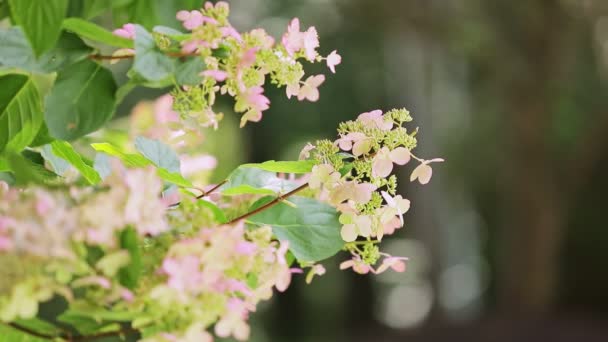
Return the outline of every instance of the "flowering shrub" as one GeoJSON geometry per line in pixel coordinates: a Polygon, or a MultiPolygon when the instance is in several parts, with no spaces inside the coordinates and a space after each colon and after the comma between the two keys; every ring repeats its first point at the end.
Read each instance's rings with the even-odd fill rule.
{"type": "MultiPolygon", "coordinates": [[[[215,336],[247,340],[251,332],[247,320],[259,302],[287,289],[295,275],[305,273],[306,284],[326,272],[321,262],[345,250],[350,256],[339,267],[360,273],[405,272],[407,258],[382,253],[378,244],[402,226],[411,202],[398,194],[394,166],[417,162],[410,180],[428,184],[432,173],[431,164],[442,159],[425,160],[413,154],[417,131],[404,127],[412,119],[408,110],[370,111],[339,125],[336,140],[322,140],[305,145],[298,161],[275,161],[241,165],[217,185],[195,175],[212,170],[218,162],[211,156],[199,153],[205,127],[217,128],[223,116],[214,107],[217,94],[234,98],[234,112],[242,113],[241,124],[259,121],[271,102],[263,93],[266,81],[285,88],[286,97],[317,102],[324,74],[305,76],[303,62],[324,62],[333,74],[342,59],[335,50],[322,58],[316,28],[301,29],[298,18],[292,20],[278,43],[262,29],[239,33],[228,21],[229,8],[225,2],[207,3],[199,10],[178,12],[176,16],[187,32],[156,26],[151,33],[138,24],[126,24],[112,33],[78,18],[67,18],[44,31],[47,40],[41,40],[19,2],[9,1],[17,26],[0,31],[0,39],[12,42],[0,56],[0,169],[0,263],[0,321],[11,327],[10,333],[73,341],[132,334],[144,341],[212,341],[215,336]],[[131,118],[129,136],[132,143],[116,143],[103,128],[126,93],[136,86],[161,87],[175,85],[171,93],[158,99],[149,112],[137,108],[131,118]],[[119,88],[103,62],[113,63],[132,59],[128,82],[119,88]],[[102,129],[90,138],[96,155],[91,161],[68,142],[102,129]],[[39,308],[54,298],[62,298],[67,304],[58,315],[47,317],[39,308]],[[118,48],[112,55],[101,55],[91,50],[79,37],[118,48]],[[14,58],[17,52],[29,58],[14,58]]],[[[45,2],[38,6],[61,13],[58,2],[45,2]]]]}

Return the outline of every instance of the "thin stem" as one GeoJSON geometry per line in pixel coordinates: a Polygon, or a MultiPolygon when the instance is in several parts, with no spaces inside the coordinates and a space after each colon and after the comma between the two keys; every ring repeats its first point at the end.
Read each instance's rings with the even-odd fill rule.
{"type": "Polygon", "coordinates": [[[270,202],[256,209],[242,215],[226,223],[228,225],[234,224],[241,220],[245,219],[256,214],[265,210],[275,205],[289,197],[307,188],[309,183],[306,183],[302,185],[287,193],[276,198],[270,202]]]}
{"type": "MultiPolygon", "coordinates": [[[[130,59],[135,57],[135,54],[115,55],[106,55],[96,54],[92,54],[88,56],[89,59],[98,60],[105,60],[126,59],[130,59]]],[[[165,54],[168,56],[178,58],[193,56],[198,56],[199,54],[195,52],[186,53],[182,52],[166,52],[165,54]]]]}
{"type": "MultiPolygon", "coordinates": [[[[214,192],[227,182],[227,180],[224,180],[222,181],[207,191],[203,191],[202,194],[199,195],[195,197],[197,200],[207,196],[214,192]]],[[[172,207],[177,206],[182,203],[180,202],[182,201],[174,203],[168,206],[172,207]]]]}
{"type": "Polygon", "coordinates": [[[124,334],[135,333],[139,332],[138,330],[130,327],[126,327],[117,331],[107,332],[97,334],[80,336],[74,337],[68,341],[75,342],[92,341],[106,337],[123,335],[124,334]]]}
{"type": "Polygon", "coordinates": [[[354,246],[361,245],[365,245],[369,243],[376,244],[382,242],[379,240],[367,240],[363,241],[355,241],[347,243],[345,244],[347,245],[354,246]]]}
{"type": "Polygon", "coordinates": [[[26,333],[26,334],[45,339],[51,340],[57,337],[57,336],[42,334],[20,325],[15,323],[4,323],[4,324],[22,332],[26,333]]]}

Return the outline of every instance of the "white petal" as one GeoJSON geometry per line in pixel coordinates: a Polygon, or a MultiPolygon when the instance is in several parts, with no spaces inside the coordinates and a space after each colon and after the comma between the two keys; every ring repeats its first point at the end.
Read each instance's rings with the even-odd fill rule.
{"type": "Polygon", "coordinates": [[[358,235],[356,231],[356,228],[354,224],[347,224],[342,227],[341,232],[341,236],[343,240],[347,242],[351,242],[355,241],[358,235]]]}

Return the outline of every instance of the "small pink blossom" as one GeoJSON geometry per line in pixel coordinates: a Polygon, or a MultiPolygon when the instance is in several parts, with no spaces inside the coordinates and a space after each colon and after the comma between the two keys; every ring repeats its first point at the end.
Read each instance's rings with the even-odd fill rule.
{"type": "Polygon", "coordinates": [[[298,95],[300,91],[300,84],[297,82],[294,83],[286,85],[286,95],[289,100],[292,96],[298,96],[298,95]]]}
{"type": "Polygon", "coordinates": [[[169,93],[158,98],[154,103],[154,115],[157,123],[164,124],[171,122],[179,122],[179,114],[173,110],[173,98],[169,93]]]}
{"type": "Polygon", "coordinates": [[[257,245],[254,243],[246,241],[241,241],[236,245],[235,249],[236,253],[241,255],[250,256],[254,254],[257,250],[257,245]]]}
{"type": "Polygon", "coordinates": [[[120,291],[121,297],[124,300],[129,303],[133,301],[135,297],[134,296],[133,292],[125,288],[120,291]]]}
{"type": "Polygon", "coordinates": [[[325,274],[326,270],[321,264],[317,264],[312,266],[307,275],[305,279],[306,284],[310,284],[316,275],[321,276],[325,274]]]}
{"type": "Polygon", "coordinates": [[[353,257],[353,259],[345,261],[340,264],[340,269],[343,270],[350,268],[353,268],[354,271],[359,274],[368,274],[371,270],[372,274],[374,271],[372,267],[368,265],[362,260],[358,257],[353,257]]]}
{"type": "Polygon", "coordinates": [[[386,147],[384,147],[378,151],[372,162],[372,175],[375,177],[384,178],[388,176],[392,171],[393,167],[393,163],[400,165],[405,165],[410,159],[410,154],[409,150],[403,147],[399,147],[391,151],[386,147]]]}
{"type": "Polygon", "coordinates": [[[131,39],[135,39],[135,25],[131,23],[127,23],[122,26],[122,27],[117,29],[113,31],[113,34],[124,38],[131,39]]]}
{"type": "Polygon", "coordinates": [[[305,160],[310,158],[310,151],[314,150],[316,147],[313,145],[309,143],[307,143],[301,151],[299,155],[299,160],[305,160]]]}
{"type": "Polygon", "coordinates": [[[393,122],[389,120],[385,120],[385,118],[381,110],[375,110],[363,113],[358,116],[357,121],[363,123],[366,127],[371,128],[376,128],[385,131],[391,130],[393,126],[393,122]]]}
{"type": "Polygon", "coordinates": [[[341,235],[342,239],[346,242],[352,242],[356,240],[358,236],[368,237],[371,236],[372,230],[372,222],[371,217],[367,215],[362,215],[358,216],[354,215],[344,214],[340,216],[340,222],[344,224],[341,229],[341,235]]]}
{"type": "Polygon", "coordinates": [[[206,70],[201,73],[201,75],[213,78],[214,79],[218,82],[222,82],[225,81],[229,74],[225,71],[219,70],[206,70]]]}
{"type": "Polygon", "coordinates": [[[432,176],[432,168],[428,164],[435,162],[441,162],[445,161],[441,158],[436,158],[431,160],[425,160],[419,165],[414,169],[410,177],[411,182],[418,180],[420,184],[427,184],[430,180],[432,176]]]}
{"type": "Polygon", "coordinates": [[[288,25],[287,32],[283,35],[282,39],[282,43],[286,50],[289,55],[291,56],[303,47],[303,43],[300,30],[300,23],[298,18],[293,18],[288,25]]]}
{"type": "Polygon", "coordinates": [[[403,214],[409,210],[410,206],[410,201],[404,198],[400,195],[396,195],[395,197],[391,197],[387,192],[381,190],[381,194],[387,203],[388,207],[392,209],[399,217],[402,226],[404,222],[403,219],[403,214]]]}
{"type": "Polygon", "coordinates": [[[368,138],[365,134],[358,132],[351,132],[337,140],[336,142],[341,149],[345,151],[350,151],[352,148],[353,155],[357,157],[367,153],[371,150],[372,145],[371,142],[372,139],[368,138]]]}
{"type": "Polygon", "coordinates": [[[176,18],[182,22],[184,27],[189,30],[193,30],[198,27],[202,26],[205,23],[216,25],[218,24],[217,20],[209,17],[203,16],[201,12],[196,10],[190,11],[182,11],[177,12],[176,18]]]}
{"type": "Polygon", "coordinates": [[[308,183],[311,189],[321,189],[323,188],[328,189],[333,187],[338,181],[341,177],[339,172],[335,171],[332,165],[328,164],[314,165],[308,183]]]}
{"type": "Polygon", "coordinates": [[[317,54],[316,50],[319,46],[318,34],[315,27],[310,27],[307,31],[303,33],[303,38],[306,58],[310,61],[314,61],[317,54]]]}
{"type": "Polygon", "coordinates": [[[304,83],[300,88],[298,95],[298,100],[303,101],[301,100],[307,99],[308,101],[315,102],[319,99],[319,92],[318,88],[325,80],[325,76],[321,74],[321,75],[312,76],[308,77],[304,83]]]}
{"type": "Polygon", "coordinates": [[[334,50],[328,55],[326,59],[326,63],[328,67],[331,71],[333,73],[335,73],[335,66],[340,64],[342,59],[342,58],[339,54],[338,55],[336,50],[334,50]]]}
{"type": "Polygon", "coordinates": [[[370,183],[357,183],[353,181],[349,181],[347,182],[343,182],[332,189],[330,195],[331,202],[336,205],[337,205],[347,200],[351,200],[358,204],[364,204],[370,201],[373,193],[377,188],[377,187],[370,183]]]}
{"type": "Polygon", "coordinates": [[[200,266],[200,262],[195,256],[186,256],[178,259],[174,258],[165,258],[162,265],[162,271],[168,275],[168,280],[167,285],[172,288],[178,291],[196,291],[203,279],[202,275],[199,270],[200,266]]]}
{"type": "Polygon", "coordinates": [[[390,256],[385,258],[384,259],[382,263],[378,268],[375,273],[380,274],[384,272],[390,268],[399,273],[405,272],[406,268],[405,260],[409,259],[405,257],[398,257],[390,256]]]}
{"type": "Polygon", "coordinates": [[[181,155],[180,158],[180,170],[183,175],[191,175],[203,171],[213,170],[217,165],[217,159],[210,155],[201,155],[195,156],[181,155]]]}
{"type": "Polygon", "coordinates": [[[300,23],[298,18],[294,18],[289,24],[286,32],[282,38],[282,43],[290,57],[292,56],[297,52],[304,49],[306,57],[309,61],[313,61],[317,55],[316,50],[319,46],[318,35],[315,27],[310,27],[304,32],[300,32],[300,23]]]}
{"type": "Polygon", "coordinates": [[[221,27],[220,30],[221,32],[224,37],[232,37],[238,41],[238,42],[242,42],[242,38],[241,34],[233,27],[231,26],[221,27]]]}

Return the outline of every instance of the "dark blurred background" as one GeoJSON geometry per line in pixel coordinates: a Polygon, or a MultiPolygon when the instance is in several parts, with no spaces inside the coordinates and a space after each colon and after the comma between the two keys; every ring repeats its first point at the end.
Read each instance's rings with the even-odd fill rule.
{"type": "MultiPolygon", "coordinates": [[[[321,38],[321,53],[325,55],[335,49],[344,57],[336,75],[330,75],[325,66],[312,66],[306,71],[328,75],[317,104],[285,99],[284,90],[267,89],[272,104],[261,123],[250,125],[233,137],[239,153],[224,157],[222,173],[240,162],[295,158],[306,141],[335,136],[337,124],[373,109],[409,108],[420,130],[418,156],[446,158],[446,163],[436,165],[434,178],[427,187],[408,182],[411,165],[401,172],[401,193],[413,203],[404,228],[384,243],[388,253],[410,257],[407,273],[373,277],[356,275],[336,269],[341,257],[326,264],[329,273],[308,286],[298,278],[287,293],[277,296],[254,315],[253,342],[408,341],[608,341],[608,226],[605,222],[608,158],[608,1],[604,0],[291,0],[231,0],[232,22],[241,31],[260,26],[279,38],[291,17],[299,17],[304,26],[316,25],[321,38]]],[[[173,15],[177,9],[198,7],[199,0],[135,0],[137,15],[149,26],[159,23],[176,25],[173,15]]],[[[121,110],[123,116],[136,101],[159,93],[135,92],[121,110]]]]}

